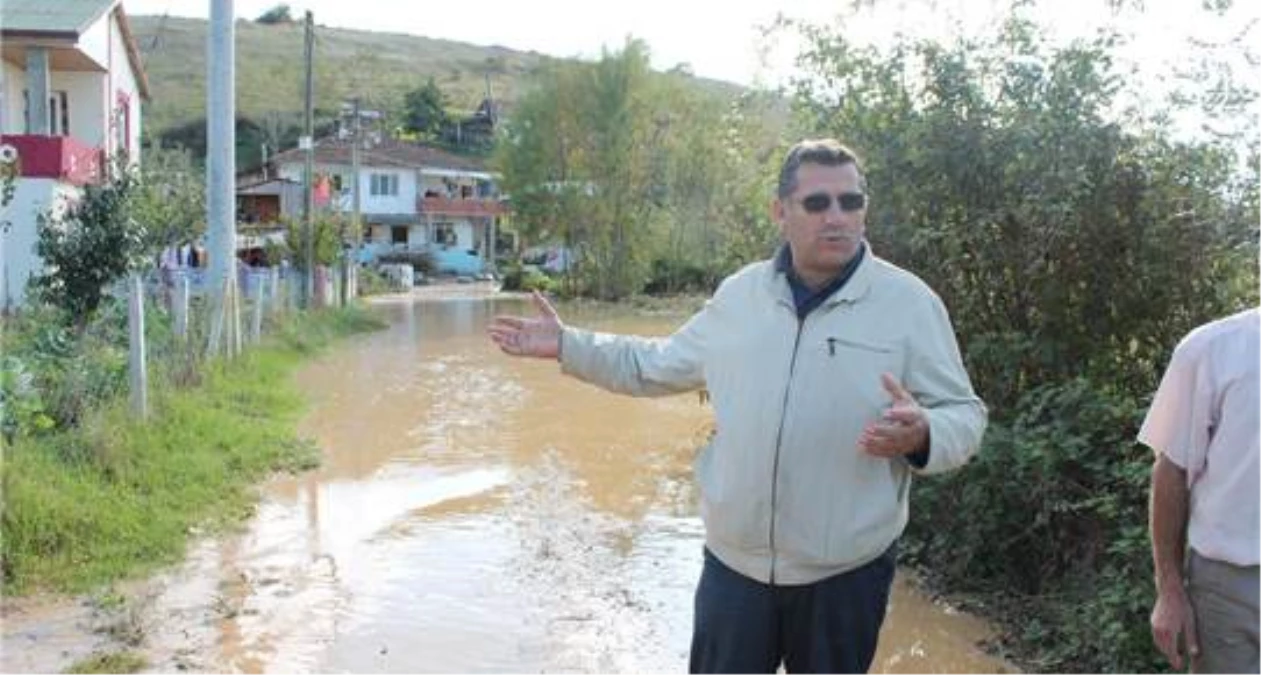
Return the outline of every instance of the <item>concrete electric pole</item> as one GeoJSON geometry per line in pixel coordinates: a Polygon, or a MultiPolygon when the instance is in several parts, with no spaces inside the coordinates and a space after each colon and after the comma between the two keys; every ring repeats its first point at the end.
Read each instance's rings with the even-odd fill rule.
{"type": "Polygon", "coordinates": [[[213,355],[221,352],[234,357],[240,350],[240,333],[235,266],[235,155],[234,24],[232,0],[211,0],[210,17],[210,35],[208,43],[207,110],[207,214],[209,254],[212,271],[210,285],[213,300],[208,351],[213,355]]]}

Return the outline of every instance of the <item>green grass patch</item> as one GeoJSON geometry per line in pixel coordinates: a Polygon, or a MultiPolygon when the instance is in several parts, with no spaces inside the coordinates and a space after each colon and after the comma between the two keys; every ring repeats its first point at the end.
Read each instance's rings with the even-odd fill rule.
{"type": "Polygon", "coordinates": [[[134,673],[143,670],[149,663],[143,655],[128,651],[121,652],[98,653],[76,662],[67,669],[65,673],[134,673]]]}
{"type": "Polygon", "coordinates": [[[197,387],[183,388],[158,384],[151,389],[151,419],[146,423],[133,418],[123,397],[91,410],[78,426],[47,435],[20,438],[6,451],[0,471],[4,496],[1,545],[5,592],[22,593],[38,590],[78,592],[180,560],[193,527],[217,528],[236,523],[252,512],[256,497],[252,485],[274,471],[301,471],[318,465],[318,447],[296,435],[295,428],[305,403],[291,376],[300,363],[336,338],[381,327],[383,323],[365,310],[357,308],[306,315],[279,327],[266,344],[233,361],[205,365],[197,387]]]}

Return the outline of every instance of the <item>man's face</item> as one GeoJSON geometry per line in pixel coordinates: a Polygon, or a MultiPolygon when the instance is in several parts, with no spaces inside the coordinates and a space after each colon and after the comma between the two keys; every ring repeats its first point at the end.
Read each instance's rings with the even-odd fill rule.
{"type": "Polygon", "coordinates": [[[798,167],[796,191],[786,198],[775,200],[772,206],[773,215],[791,249],[795,268],[805,281],[821,281],[834,277],[857,252],[865,232],[866,205],[864,183],[854,163],[837,166],[804,163],[798,167]]]}

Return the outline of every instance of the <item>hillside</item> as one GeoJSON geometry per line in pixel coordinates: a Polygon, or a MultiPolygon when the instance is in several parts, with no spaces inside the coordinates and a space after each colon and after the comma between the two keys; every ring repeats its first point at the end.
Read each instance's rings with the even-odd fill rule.
{"type": "MultiPolygon", "coordinates": [[[[552,58],[535,52],[522,52],[496,46],[488,47],[411,35],[342,29],[316,25],[315,92],[317,110],[331,112],[350,97],[358,93],[369,106],[388,111],[400,108],[403,94],[422,85],[431,76],[447,96],[453,112],[471,113],[485,94],[487,76],[496,99],[509,109],[519,96],[530,72],[552,58]]],[[[153,99],[146,111],[146,128],[154,134],[204,117],[207,20],[142,15],[130,17],[150,81],[153,99]]],[[[265,124],[290,123],[300,115],[303,91],[303,29],[301,23],[265,25],[240,20],[236,23],[237,114],[265,124]]],[[[698,87],[733,93],[740,89],[734,84],[697,78],[698,87]]]]}

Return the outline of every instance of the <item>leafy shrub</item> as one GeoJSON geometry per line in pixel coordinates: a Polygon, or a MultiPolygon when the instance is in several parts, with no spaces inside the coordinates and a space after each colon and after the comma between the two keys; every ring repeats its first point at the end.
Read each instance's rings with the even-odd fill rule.
{"type": "Polygon", "coordinates": [[[696,262],[671,258],[659,258],[652,261],[650,278],[643,288],[643,292],[654,295],[687,292],[710,292],[717,286],[718,276],[715,272],[696,262]]]}
{"type": "Polygon", "coordinates": [[[7,354],[0,358],[0,434],[6,443],[11,443],[20,435],[30,435],[51,429],[55,423],[45,412],[45,405],[39,391],[35,385],[35,375],[21,358],[7,354]]]}
{"type": "Polygon", "coordinates": [[[1025,392],[1007,421],[991,425],[980,453],[965,471],[918,482],[912,496],[912,516],[903,555],[955,589],[999,596],[991,605],[998,607],[1019,638],[1036,647],[1051,669],[1063,671],[1150,671],[1160,666],[1147,630],[1147,620],[1154,598],[1146,525],[1147,492],[1152,453],[1134,441],[1144,402],[1083,378],[1039,386],[1025,392]]]}
{"type": "Polygon", "coordinates": [[[139,268],[145,261],[147,243],[145,229],[132,214],[138,179],[132,170],[117,166],[110,180],[101,185],[86,185],[80,198],[62,214],[40,217],[38,225],[36,250],[47,270],[32,281],[39,299],[62,310],[65,316],[79,326],[85,325],[94,315],[104,298],[107,286],[139,268]]]}
{"type": "Polygon", "coordinates": [[[358,293],[362,296],[367,296],[383,294],[391,292],[393,288],[389,280],[377,270],[370,268],[360,268],[358,282],[358,293]]]}
{"type": "MultiPolygon", "coordinates": [[[[1020,656],[1037,671],[1147,671],[1164,669],[1151,640],[1147,617],[1154,599],[1145,512],[1152,455],[1133,439],[1173,347],[1192,327],[1257,302],[1257,174],[1239,171],[1243,143],[1178,141],[1160,115],[1116,123],[1114,107],[1129,82],[1113,67],[1114,42],[1107,35],[1052,50],[1034,27],[1016,15],[993,38],[902,42],[883,50],[858,45],[827,29],[804,30],[810,46],[801,59],[816,77],[801,80],[796,103],[812,134],[840,137],[863,155],[871,200],[868,235],[876,253],[919,274],[948,306],[972,380],[992,413],[981,455],[964,471],[917,482],[904,551],[947,589],[990,594],[1020,656]]],[[[1221,102],[1252,100],[1223,90],[1221,102]]]]}
{"type": "Polygon", "coordinates": [[[501,290],[529,292],[536,290],[543,292],[553,292],[559,285],[557,281],[535,268],[522,266],[518,263],[510,263],[503,268],[501,284],[501,290]]]}

